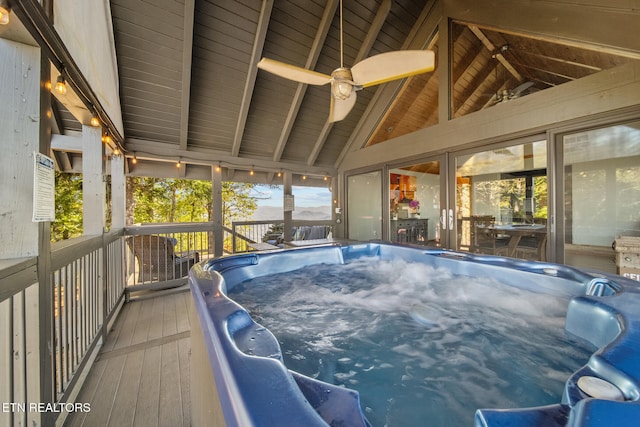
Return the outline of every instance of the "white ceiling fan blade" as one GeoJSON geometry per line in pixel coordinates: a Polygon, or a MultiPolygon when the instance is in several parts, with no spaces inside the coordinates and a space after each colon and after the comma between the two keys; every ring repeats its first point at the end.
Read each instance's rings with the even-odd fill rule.
{"type": "Polygon", "coordinates": [[[336,98],[332,95],[331,98],[330,111],[328,121],[331,123],[343,120],[348,114],[351,110],[355,104],[357,97],[356,92],[352,91],[349,97],[343,100],[336,98]]]}
{"type": "Polygon", "coordinates": [[[534,82],[529,81],[522,84],[516,87],[512,92],[512,96],[517,97],[524,91],[534,85],[534,82]]]}
{"type": "Polygon", "coordinates": [[[256,66],[261,69],[284,78],[302,83],[314,85],[323,85],[328,83],[332,80],[330,76],[317,72],[267,58],[262,58],[256,66]]]}
{"type": "Polygon", "coordinates": [[[353,66],[351,70],[353,76],[353,80],[358,86],[366,87],[375,85],[421,73],[432,71],[435,65],[435,55],[433,51],[427,50],[403,50],[401,51],[395,51],[379,54],[366,59],[353,66]]]}

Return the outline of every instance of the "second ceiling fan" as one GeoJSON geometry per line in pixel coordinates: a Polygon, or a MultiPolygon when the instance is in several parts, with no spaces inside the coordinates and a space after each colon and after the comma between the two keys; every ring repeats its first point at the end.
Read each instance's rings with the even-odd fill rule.
{"type": "Polygon", "coordinates": [[[340,66],[329,75],[267,58],[263,58],[256,66],[261,69],[284,78],[306,84],[317,85],[331,84],[330,110],[328,122],[336,122],[344,119],[354,106],[357,98],[356,91],[390,81],[434,70],[435,58],[434,52],[429,50],[405,50],[382,53],[365,59],[350,67],[344,67],[343,54],[343,29],[342,0],[340,4],[340,66]]]}

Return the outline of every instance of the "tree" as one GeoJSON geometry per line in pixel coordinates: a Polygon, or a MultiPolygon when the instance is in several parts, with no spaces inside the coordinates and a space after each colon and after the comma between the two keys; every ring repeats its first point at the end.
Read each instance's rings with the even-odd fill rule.
{"type": "MultiPolygon", "coordinates": [[[[127,223],[204,222],[212,220],[212,185],[210,181],[204,181],[181,179],[165,179],[142,177],[129,177],[127,185],[127,200],[133,207],[129,205],[127,223]]],[[[232,221],[250,216],[257,207],[256,198],[250,195],[255,184],[228,182],[223,182],[222,191],[224,225],[230,226],[232,221]]]]}
{"type": "MultiPolygon", "coordinates": [[[[197,222],[212,221],[212,185],[210,181],[204,181],[181,179],[165,179],[146,177],[128,177],[127,182],[127,224],[142,223],[197,222]]],[[[52,241],[68,239],[82,235],[83,208],[82,201],[82,175],[56,172],[56,197],[56,221],[51,223],[51,235],[52,241]]],[[[257,208],[257,198],[251,195],[254,184],[229,182],[223,182],[222,189],[224,225],[230,227],[233,221],[249,217],[257,208]]]]}
{"type": "Polygon", "coordinates": [[[51,223],[51,240],[56,241],[68,239],[82,235],[83,231],[82,175],[57,172],[55,174],[55,214],[56,220],[51,223]]]}

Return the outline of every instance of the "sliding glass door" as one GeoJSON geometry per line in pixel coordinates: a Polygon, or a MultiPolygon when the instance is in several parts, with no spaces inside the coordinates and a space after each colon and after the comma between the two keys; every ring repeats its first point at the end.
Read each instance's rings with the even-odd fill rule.
{"type": "Polygon", "coordinates": [[[425,246],[442,247],[445,243],[445,232],[442,228],[441,219],[442,212],[446,207],[446,199],[442,192],[446,188],[444,181],[446,174],[442,173],[442,167],[447,164],[439,157],[438,159],[416,163],[406,166],[389,168],[389,240],[393,242],[406,243],[425,246]]]}
{"type": "Polygon", "coordinates": [[[524,142],[512,145],[501,145],[489,150],[460,153],[454,157],[455,182],[455,205],[456,249],[465,251],[535,260],[547,260],[547,140],[534,138],[524,142]]]}
{"type": "Polygon", "coordinates": [[[617,236],[640,236],[640,121],[562,135],[560,143],[560,165],[562,172],[563,191],[559,196],[558,206],[564,207],[558,226],[558,233],[563,237],[559,243],[559,261],[571,265],[615,272],[616,268],[612,244],[617,236]]]}
{"type": "Polygon", "coordinates": [[[381,171],[374,171],[365,173],[347,176],[347,216],[348,238],[354,240],[358,240],[365,241],[382,239],[382,175],[381,171]]]}

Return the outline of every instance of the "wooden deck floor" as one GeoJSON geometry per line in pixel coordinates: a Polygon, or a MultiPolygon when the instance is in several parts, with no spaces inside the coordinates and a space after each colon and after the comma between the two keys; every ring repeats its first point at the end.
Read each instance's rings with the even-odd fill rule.
{"type": "Polygon", "coordinates": [[[189,377],[190,359],[190,349],[189,292],[181,292],[154,298],[126,303],[108,336],[76,400],[83,403],[90,403],[92,409],[87,413],[74,413],[66,421],[64,426],[190,426],[190,381],[189,377]]]}

